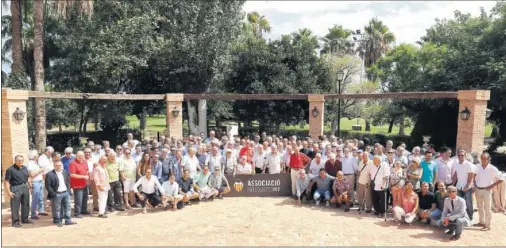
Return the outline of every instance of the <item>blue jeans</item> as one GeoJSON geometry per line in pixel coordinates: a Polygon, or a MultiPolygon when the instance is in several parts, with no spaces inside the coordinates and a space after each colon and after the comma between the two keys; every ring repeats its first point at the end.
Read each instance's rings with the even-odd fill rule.
{"type": "Polygon", "coordinates": [[[330,200],[330,197],[331,195],[329,190],[323,190],[317,189],[314,194],[313,196],[314,200],[318,201],[318,199],[319,201],[322,195],[323,195],[326,201],[330,200]]]}
{"type": "Polygon", "coordinates": [[[87,204],[88,198],[88,192],[87,187],[79,189],[74,189],[74,206],[75,216],[81,215],[83,213],[87,212],[87,208],[88,202],[87,204]]]}
{"type": "Polygon", "coordinates": [[[32,182],[33,189],[32,193],[32,197],[31,214],[32,217],[37,216],[36,210],[39,209],[39,213],[43,213],[44,211],[44,186],[43,181],[35,181],[37,182],[32,182]]]}
{"type": "Polygon", "coordinates": [[[466,201],[466,211],[470,220],[474,219],[473,218],[474,209],[473,208],[472,193],[472,189],[469,189],[465,192],[461,191],[463,190],[458,190],[457,194],[461,197],[466,201]]]}
{"type": "Polygon", "coordinates": [[[436,221],[436,226],[440,226],[441,224],[442,211],[439,209],[437,208],[433,211],[432,211],[429,217],[431,219],[435,221],[436,221]]]}
{"type": "Polygon", "coordinates": [[[71,202],[70,195],[67,191],[63,193],[57,193],[56,197],[52,198],[52,203],[54,207],[56,216],[56,219],[57,223],[62,223],[62,212],[63,214],[63,218],[65,219],[65,223],[67,223],[71,222],[71,202]]]}

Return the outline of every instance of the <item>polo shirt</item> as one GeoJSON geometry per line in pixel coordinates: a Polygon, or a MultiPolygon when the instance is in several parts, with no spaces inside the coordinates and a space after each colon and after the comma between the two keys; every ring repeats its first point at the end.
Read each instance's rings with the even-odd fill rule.
{"type": "Polygon", "coordinates": [[[181,187],[181,191],[184,193],[190,192],[193,184],[193,179],[190,177],[188,177],[188,179],[181,178],[178,182],[179,186],[181,187]]]}
{"type": "Polygon", "coordinates": [[[63,163],[63,168],[65,171],[69,171],[69,167],[71,162],[75,159],[75,156],[71,155],[70,159],[65,156],[64,155],[61,159],[62,165],[63,163]]]}
{"type": "MultiPolygon", "coordinates": [[[[86,176],[89,175],[88,164],[86,160],[82,159],[80,163],[77,159],[75,159],[70,162],[69,169],[69,174],[74,174],[86,176]]],[[[70,182],[71,188],[79,189],[84,188],[85,188],[87,184],[87,180],[86,179],[76,178],[70,177],[70,182]]]]}
{"type": "Polygon", "coordinates": [[[431,205],[436,203],[436,201],[435,197],[433,193],[429,191],[427,195],[424,196],[421,191],[418,193],[419,201],[419,205],[420,209],[429,209],[433,206],[431,205]]]}
{"type": "Polygon", "coordinates": [[[324,167],[324,168],[328,175],[336,176],[338,171],[342,171],[342,163],[338,160],[336,159],[333,164],[330,160],[327,160],[324,167]]]}
{"type": "Polygon", "coordinates": [[[335,179],[336,178],[327,175],[326,177],[322,179],[320,176],[316,177],[312,179],[316,184],[317,186],[317,190],[321,190],[325,191],[330,190],[330,184],[333,179],[335,179]]]}
{"type": "Polygon", "coordinates": [[[203,172],[200,172],[197,177],[196,179],[196,183],[198,187],[202,189],[203,188],[207,187],[208,181],[210,177],[211,173],[204,174],[203,172]]]}
{"type": "Polygon", "coordinates": [[[437,165],[435,161],[433,160],[432,159],[429,163],[425,160],[424,159],[421,163],[421,167],[423,171],[421,178],[421,182],[426,182],[430,184],[433,184],[434,180],[434,175],[437,169],[437,165]]]}
{"type": "Polygon", "coordinates": [[[6,182],[7,180],[11,186],[17,186],[28,182],[29,174],[27,167],[23,165],[19,167],[14,164],[6,170],[5,178],[6,182]]]}
{"type": "Polygon", "coordinates": [[[175,182],[171,184],[170,181],[165,181],[162,185],[162,187],[166,196],[172,196],[174,197],[178,195],[179,191],[179,186],[177,182],[175,182]]]}
{"type": "Polygon", "coordinates": [[[476,173],[475,180],[476,186],[480,188],[484,188],[488,187],[494,183],[496,178],[501,178],[501,176],[499,170],[494,166],[489,163],[489,165],[488,163],[484,169],[481,163],[475,167],[475,175],[476,173]]]}
{"type": "MultiPolygon", "coordinates": [[[[30,172],[34,172],[40,170],[41,166],[40,168],[35,161],[31,160],[28,163],[27,168],[29,171],[30,172]]],[[[41,182],[43,179],[43,173],[39,173],[38,175],[32,178],[32,182],[41,182]]]]}
{"type": "Polygon", "coordinates": [[[117,159],[113,163],[109,162],[109,159],[107,162],[106,169],[109,175],[109,181],[110,183],[114,182],[119,181],[119,172],[124,170],[124,167],[122,162],[117,159]]]}
{"type": "Polygon", "coordinates": [[[124,164],[124,176],[128,179],[134,180],[136,179],[137,171],[136,173],[137,165],[134,159],[133,158],[127,159],[126,158],[123,160],[124,164]]]}

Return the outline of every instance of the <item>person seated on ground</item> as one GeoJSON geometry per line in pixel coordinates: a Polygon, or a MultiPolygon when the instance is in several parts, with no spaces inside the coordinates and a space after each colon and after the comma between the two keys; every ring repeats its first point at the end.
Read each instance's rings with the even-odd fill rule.
{"type": "Polygon", "coordinates": [[[160,196],[157,194],[155,186],[156,186],[162,195],[162,197],[165,197],[165,191],[162,186],[161,186],[157,177],[152,175],[152,169],[148,167],[145,171],[146,175],[141,177],[138,181],[134,184],[133,189],[135,193],[139,198],[141,205],[143,209],[142,213],[146,215],[147,211],[146,204],[151,208],[156,206],[161,203],[160,196]],[[139,186],[141,186],[141,192],[138,191],[139,186]]]}
{"type": "Polygon", "coordinates": [[[165,197],[162,198],[162,207],[163,205],[167,211],[168,209],[167,203],[170,202],[172,205],[172,211],[176,211],[178,202],[179,202],[183,199],[183,195],[181,193],[180,195],[180,190],[179,186],[177,182],[175,182],[175,176],[170,174],[169,179],[170,180],[163,182],[162,187],[164,190],[165,197]]]}
{"type": "Polygon", "coordinates": [[[218,191],[217,191],[212,188],[208,186],[208,184],[211,174],[209,171],[209,167],[208,166],[204,166],[202,171],[197,175],[195,182],[196,185],[194,186],[195,190],[199,193],[199,200],[206,200],[212,197],[214,198],[218,193],[218,191]]]}
{"type": "Polygon", "coordinates": [[[248,156],[244,155],[240,157],[239,164],[237,164],[234,172],[234,176],[237,175],[249,175],[253,174],[253,172],[251,164],[247,162],[247,157],[248,156]]]}
{"type": "Polygon", "coordinates": [[[296,185],[296,200],[298,205],[300,206],[301,204],[301,199],[306,196],[306,199],[310,199],[311,193],[311,189],[309,188],[308,187],[313,177],[315,177],[310,174],[306,174],[305,170],[300,170],[297,178],[296,185]]]}
{"type": "Polygon", "coordinates": [[[470,226],[470,220],[468,215],[466,211],[466,204],[465,200],[457,195],[457,188],[454,186],[449,186],[448,189],[449,197],[444,200],[444,206],[442,216],[442,225],[450,229],[446,233],[450,235],[454,235],[449,239],[456,240],[460,239],[464,226],[470,226]]]}
{"type": "Polygon", "coordinates": [[[425,224],[430,224],[430,216],[432,212],[436,209],[436,202],[435,197],[433,193],[429,191],[429,184],[425,182],[423,182],[421,186],[421,191],[419,194],[419,202],[418,217],[421,222],[425,224]]]}
{"type": "Polygon", "coordinates": [[[312,188],[313,184],[316,184],[317,188],[313,196],[313,197],[316,202],[316,206],[319,206],[321,198],[324,197],[326,204],[327,207],[330,206],[329,199],[330,201],[331,194],[330,189],[330,185],[331,181],[335,179],[335,177],[331,176],[326,173],[324,168],[322,168],[319,172],[319,176],[314,178],[310,184],[307,189],[309,190],[312,188]]]}
{"type": "Polygon", "coordinates": [[[445,183],[442,181],[438,181],[435,186],[437,190],[435,194],[436,205],[436,209],[430,214],[430,218],[435,225],[440,226],[441,224],[441,217],[444,205],[444,201],[449,195],[446,189],[445,183]]]}
{"type": "Polygon", "coordinates": [[[190,200],[195,199],[199,197],[199,195],[195,190],[194,186],[195,186],[193,179],[190,176],[190,172],[188,169],[184,169],[183,173],[183,177],[180,179],[178,181],[179,186],[183,194],[183,198],[182,201],[184,204],[191,205],[191,204],[190,200]]]}
{"type": "Polygon", "coordinates": [[[416,217],[416,215],[418,208],[419,200],[418,195],[414,192],[413,188],[413,183],[410,181],[406,181],[404,189],[401,196],[401,204],[393,208],[393,212],[394,220],[400,224],[404,216],[404,222],[411,224],[416,217]]]}
{"type": "Polygon", "coordinates": [[[208,186],[215,191],[218,192],[217,197],[219,198],[223,198],[223,195],[228,194],[230,191],[230,186],[227,179],[223,174],[221,171],[221,167],[216,166],[215,168],[214,166],[214,172],[210,177],[208,181],[208,186]]]}
{"type": "Polygon", "coordinates": [[[336,203],[337,208],[341,207],[342,203],[344,202],[346,206],[345,210],[343,211],[348,212],[350,211],[350,198],[353,191],[349,182],[344,176],[344,173],[340,170],[337,174],[332,187],[334,195],[331,200],[331,203],[336,203]]]}

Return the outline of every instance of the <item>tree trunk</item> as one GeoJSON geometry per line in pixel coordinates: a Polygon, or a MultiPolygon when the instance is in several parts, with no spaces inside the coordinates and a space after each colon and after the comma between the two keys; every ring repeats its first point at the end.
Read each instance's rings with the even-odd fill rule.
{"type": "Polygon", "coordinates": [[[334,135],[336,134],[337,130],[337,124],[338,126],[337,119],[338,121],[337,117],[333,119],[331,125],[331,134],[334,135]]]}
{"type": "MultiPolygon", "coordinates": [[[[40,0],[36,0],[34,3],[34,13],[33,11],[35,29],[34,42],[35,85],[35,91],[44,91],[44,66],[43,59],[44,17],[44,1],[40,0]]],[[[35,101],[36,116],[35,119],[35,134],[36,148],[39,152],[43,152],[46,145],[46,111],[45,100],[42,98],[37,98],[35,101]]]]}
{"type": "Polygon", "coordinates": [[[365,130],[366,132],[370,132],[371,130],[371,125],[370,120],[366,119],[365,121],[366,127],[365,125],[365,130]]]}
{"type": "Polygon", "coordinates": [[[199,132],[204,133],[204,137],[207,137],[207,100],[199,100],[198,105],[198,110],[199,128],[199,132]]]}
{"type": "Polygon", "coordinates": [[[198,129],[195,123],[196,122],[195,120],[196,112],[194,104],[193,105],[192,100],[188,100],[187,102],[188,110],[188,119],[190,134],[198,134],[198,129]]]}
{"type": "Polygon", "coordinates": [[[22,21],[21,4],[21,0],[12,0],[10,8],[11,13],[12,37],[12,72],[17,73],[22,71],[23,60],[22,39],[22,21]]]}
{"type": "Polygon", "coordinates": [[[392,133],[393,125],[394,127],[395,118],[391,118],[389,124],[388,132],[389,134],[392,133]]]}
{"type": "Polygon", "coordinates": [[[63,129],[61,124],[58,124],[59,128],[59,134],[60,132],[61,134],[63,129]]]}
{"type": "Polygon", "coordinates": [[[405,120],[404,115],[402,115],[400,116],[399,129],[399,133],[397,134],[401,135],[405,135],[405,120]]]}
{"type": "Polygon", "coordinates": [[[140,127],[141,131],[144,131],[146,127],[146,112],[143,108],[143,111],[140,116],[140,127]]]}

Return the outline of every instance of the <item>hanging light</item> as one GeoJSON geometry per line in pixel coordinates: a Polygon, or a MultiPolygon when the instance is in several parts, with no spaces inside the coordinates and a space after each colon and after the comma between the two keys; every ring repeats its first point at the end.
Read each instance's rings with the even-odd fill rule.
{"type": "Polygon", "coordinates": [[[460,116],[462,120],[469,120],[470,116],[471,113],[467,107],[465,107],[464,110],[463,109],[460,113],[460,116]]]}
{"type": "Polygon", "coordinates": [[[177,107],[176,105],[172,111],[171,111],[173,116],[176,118],[179,116],[180,111],[177,107]]]}
{"type": "Polygon", "coordinates": [[[314,118],[318,117],[319,111],[316,106],[315,106],[313,110],[311,111],[312,115],[314,118]]]}
{"type": "Polygon", "coordinates": [[[16,108],[16,111],[12,114],[14,115],[14,119],[19,122],[21,122],[24,118],[25,114],[26,113],[18,108],[16,108]]]}
{"type": "Polygon", "coordinates": [[[487,108],[486,111],[486,118],[488,119],[490,116],[492,112],[492,110],[487,108]]]}

